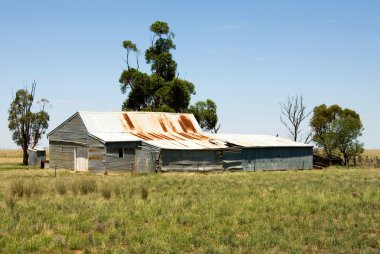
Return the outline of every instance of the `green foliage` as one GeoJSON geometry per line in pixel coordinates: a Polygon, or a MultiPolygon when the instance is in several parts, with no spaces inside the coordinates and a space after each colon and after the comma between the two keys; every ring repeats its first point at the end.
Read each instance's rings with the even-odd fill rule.
{"type": "Polygon", "coordinates": [[[123,46],[128,52],[128,50],[130,51],[137,52],[138,50],[137,46],[133,42],[129,40],[125,40],[124,42],[123,40],[123,46]]]}
{"type": "Polygon", "coordinates": [[[352,110],[348,109],[343,109],[337,105],[333,105],[329,107],[323,104],[314,108],[314,113],[310,123],[313,133],[313,139],[317,145],[323,148],[327,156],[331,157],[335,153],[340,153],[343,157],[346,165],[348,165],[348,160],[352,157],[364,152],[363,144],[358,141],[358,138],[362,135],[363,127],[359,114],[352,110]]]}
{"type": "Polygon", "coordinates": [[[157,91],[157,98],[159,102],[160,106],[164,105],[170,108],[175,112],[182,112],[187,109],[190,102],[190,98],[189,85],[188,87],[189,82],[179,79],[174,80],[169,82],[163,87],[157,91]]]}
{"type": "MultiPolygon", "coordinates": [[[[184,112],[188,111],[191,98],[191,95],[195,95],[195,88],[194,84],[186,80],[176,77],[177,68],[177,64],[173,59],[171,51],[177,48],[173,41],[174,35],[166,22],[156,21],[151,25],[150,29],[153,34],[150,47],[145,52],[145,57],[146,63],[151,65],[152,75],[144,73],[135,68],[130,67],[128,60],[130,52],[139,53],[136,45],[131,41],[124,41],[123,46],[127,51],[127,61],[128,69],[124,70],[121,75],[119,81],[121,84],[121,93],[128,93],[128,97],[122,105],[122,110],[148,111],[169,112],[184,112]]],[[[215,103],[210,100],[213,104],[215,110],[210,114],[211,110],[203,111],[198,112],[198,115],[207,121],[210,128],[215,128],[216,122],[213,126],[213,121],[217,120],[215,103]],[[201,116],[202,112],[207,115],[201,116]]]]}
{"type": "Polygon", "coordinates": [[[34,147],[36,146],[48,127],[49,118],[49,114],[45,110],[45,106],[48,102],[48,99],[43,99],[39,102],[41,106],[39,111],[34,114],[31,110],[34,100],[34,95],[36,84],[35,81],[32,85],[32,90],[30,93],[27,88],[18,90],[10,106],[8,119],[9,123],[8,125],[9,129],[12,133],[12,137],[13,141],[23,149],[23,165],[28,165],[28,158],[27,149],[30,147],[34,147]]]}
{"type": "Polygon", "coordinates": [[[168,35],[170,33],[168,24],[165,22],[159,21],[157,21],[150,26],[150,31],[157,35],[161,36],[164,35],[168,35]]]}
{"type": "Polygon", "coordinates": [[[71,253],[76,252],[99,253],[293,253],[378,253],[380,232],[380,197],[378,189],[380,182],[380,171],[375,169],[332,170],[268,172],[244,172],[209,174],[180,173],[133,175],[129,174],[111,175],[74,173],[59,170],[55,179],[54,172],[47,170],[14,170],[0,171],[0,201],[0,248],[2,253],[71,253]],[[78,191],[76,196],[71,190],[60,196],[56,188],[56,181],[67,183],[67,188],[72,188],[70,183],[81,183],[84,177],[91,179],[99,188],[85,194],[78,191]],[[8,195],[11,181],[22,179],[27,186],[36,181],[43,191],[29,196],[8,195]]]}
{"type": "Polygon", "coordinates": [[[205,100],[207,101],[201,101],[197,102],[194,106],[190,106],[189,111],[191,114],[192,112],[203,130],[210,131],[216,133],[219,128],[217,125],[218,122],[217,109],[215,102],[210,99],[205,100]]]}

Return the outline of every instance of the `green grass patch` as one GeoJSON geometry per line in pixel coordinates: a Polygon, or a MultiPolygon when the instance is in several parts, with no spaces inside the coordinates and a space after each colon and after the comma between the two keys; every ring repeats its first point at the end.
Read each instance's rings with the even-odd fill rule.
{"type": "Polygon", "coordinates": [[[0,171],[0,230],[0,252],[5,253],[54,253],[58,252],[71,253],[78,251],[90,253],[264,253],[380,253],[380,170],[332,169],[317,171],[248,172],[208,174],[175,173],[136,175],[125,174],[108,176],[58,171],[56,179],[52,170],[9,170],[0,171]]]}

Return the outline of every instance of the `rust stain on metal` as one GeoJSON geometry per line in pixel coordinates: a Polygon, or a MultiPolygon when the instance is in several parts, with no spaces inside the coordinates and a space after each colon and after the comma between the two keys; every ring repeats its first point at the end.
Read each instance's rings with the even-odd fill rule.
{"type": "Polygon", "coordinates": [[[164,122],[162,118],[159,118],[158,120],[164,132],[168,132],[168,131],[164,122]]]}
{"type": "Polygon", "coordinates": [[[161,134],[155,133],[149,133],[150,135],[154,137],[158,140],[176,140],[168,135],[161,134]]]}
{"type": "Polygon", "coordinates": [[[123,114],[123,116],[128,125],[128,126],[130,130],[134,130],[135,128],[133,124],[128,115],[129,114],[123,114]]]}
{"type": "Polygon", "coordinates": [[[89,156],[89,160],[104,160],[104,157],[102,156],[89,156]]]}
{"type": "Polygon", "coordinates": [[[139,133],[131,133],[131,134],[140,138],[144,140],[149,140],[147,141],[151,140],[155,140],[153,139],[151,139],[153,138],[145,134],[139,133]]]}
{"type": "Polygon", "coordinates": [[[179,117],[179,121],[178,121],[184,131],[187,133],[188,131],[189,130],[194,133],[196,133],[197,132],[192,122],[188,117],[189,116],[184,115],[180,115],[179,117]]]}
{"type": "Polygon", "coordinates": [[[173,132],[177,132],[176,128],[172,121],[168,121],[173,131],[173,132]]]}
{"type": "Polygon", "coordinates": [[[177,133],[180,135],[188,139],[197,140],[208,140],[209,138],[205,136],[194,133],[177,133]]]}
{"type": "Polygon", "coordinates": [[[185,141],[186,139],[182,137],[181,137],[179,133],[171,133],[171,137],[172,136],[174,140],[178,140],[185,141]]]}
{"type": "Polygon", "coordinates": [[[178,122],[180,125],[184,133],[185,131],[187,134],[187,130],[186,127],[183,123],[182,120],[179,119],[178,122]]]}

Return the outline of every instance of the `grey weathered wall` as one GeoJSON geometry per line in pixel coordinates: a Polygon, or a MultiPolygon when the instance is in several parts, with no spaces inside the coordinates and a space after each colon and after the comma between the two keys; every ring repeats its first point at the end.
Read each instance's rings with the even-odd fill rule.
{"type": "Polygon", "coordinates": [[[249,171],[258,170],[274,170],[297,169],[312,169],[313,166],[312,147],[273,147],[269,148],[247,148],[242,150],[242,162],[243,170],[249,171]]]}
{"type": "Polygon", "coordinates": [[[53,132],[49,137],[49,140],[60,141],[65,141],[74,142],[82,144],[87,144],[88,137],[87,132],[87,131],[83,122],[79,115],[80,114],[77,114],[62,126],[58,129],[53,132]]]}
{"type": "Polygon", "coordinates": [[[66,142],[53,141],[49,141],[49,149],[50,159],[49,157],[50,168],[55,169],[53,168],[62,169],[74,169],[74,149],[79,146],[72,143],[66,142]]]}
{"type": "Polygon", "coordinates": [[[42,161],[46,160],[46,151],[42,151],[40,150],[36,151],[34,150],[28,149],[28,161],[29,165],[36,166],[40,167],[42,161]]]}
{"type": "Polygon", "coordinates": [[[77,147],[88,147],[88,136],[87,131],[78,113],[67,122],[52,133],[49,137],[49,156],[50,168],[67,169],[74,169],[74,149],[77,147]]]}
{"type": "Polygon", "coordinates": [[[242,164],[242,153],[241,149],[229,149],[223,151],[223,168],[226,170],[241,170],[243,169],[242,164]]]}
{"type": "Polygon", "coordinates": [[[155,172],[156,168],[156,153],[153,151],[146,149],[140,149],[136,150],[136,162],[135,171],[141,173],[155,172]]]}
{"type": "Polygon", "coordinates": [[[205,150],[161,150],[161,171],[202,171],[219,170],[223,170],[223,160],[221,151],[205,150]]]}
{"type": "Polygon", "coordinates": [[[106,151],[104,145],[99,141],[98,140],[91,137],[88,137],[88,151],[89,149],[88,167],[89,171],[94,172],[103,172],[105,169],[105,157],[106,151]]]}
{"type": "Polygon", "coordinates": [[[138,142],[128,142],[124,143],[114,143],[106,144],[106,163],[105,167],[107,168],[107,171],[114,171],[125,172],[132,171],[136,167],[135,156],[136,151],[135,153],[136,148],[138,148],[138,142]],[[123,157],[119,159],[119,148],[123,149],[123,157]]]}

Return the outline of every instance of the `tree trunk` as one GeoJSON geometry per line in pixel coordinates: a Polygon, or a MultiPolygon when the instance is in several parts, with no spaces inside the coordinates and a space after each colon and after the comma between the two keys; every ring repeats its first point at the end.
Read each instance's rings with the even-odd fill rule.
{"type": "Polygon", "coordinates": [[[344,164],[348,169],[349,167],[349,157],[348,156],[344,154],[343,156],[344,160],[344,164]]]}
{"type": "Polygon", "coordinates": [[[28,165],[28,148],[26,147],[27,148],[23,148],[23,161],[22,165],[28,165]]]}

